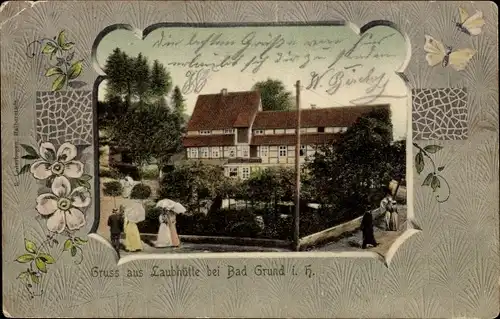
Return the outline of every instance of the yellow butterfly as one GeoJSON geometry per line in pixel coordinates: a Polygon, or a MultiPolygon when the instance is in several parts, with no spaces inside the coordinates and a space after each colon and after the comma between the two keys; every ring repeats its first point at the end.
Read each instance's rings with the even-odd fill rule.
{"type": "Polygon", "coordinates": [[[440,63],[444,67],[450,65],[454,70],[459,71],[464,70],[467,65],[473,56],[475,55],[476,51],[472,49],[460,49],[453,52],[453,48],[448,46],[446,47],[440,42],[429,35],[425,35],[425,39],[426,39],[424,47],[425,52],[427,52],[426,57],[427,62],[430,66],[434,66],[440,63]]]}
{"type": "Polygon", "coordinates": [[[476,11],[471,17],[466,10],[461,7],[459,7],[460,22],[457,22],[456,25],[458,29],[466,34],[471,35],[478,35],[480,34],[485,23],[485,21],[483,18],[483,13],[480,11],[476,11]]]}

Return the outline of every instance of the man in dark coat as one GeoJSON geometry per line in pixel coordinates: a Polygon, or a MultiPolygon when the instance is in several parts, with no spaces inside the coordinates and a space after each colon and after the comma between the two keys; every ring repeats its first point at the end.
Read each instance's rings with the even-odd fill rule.
{"type": "Polygon", "coordinates": [[[368,245],[375,247],[378,245],[376,241],[374,236],[373,223],[373,218],[372,213],[368,211],[364,215],[362,219],[360,229],[361,227],[362,234],[363,236],[362,249],[366,249],[368,245]]]}
{"type": "Polygon", "coordinates": [[[119,258],[120,258],[120,240],[121,234],[123,231],[123,219],[121,215],[116,208],[114,208],[111,215],[109,216],[108,221],[107,223],[110,228],[111,238],[111,243],[113,247],[117,253],[119,258]]]}

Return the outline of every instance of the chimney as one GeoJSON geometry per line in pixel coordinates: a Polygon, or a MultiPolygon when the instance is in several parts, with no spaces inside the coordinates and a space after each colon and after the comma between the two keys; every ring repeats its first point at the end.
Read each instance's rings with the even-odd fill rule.
{"type": "Polygon", "coordinates": [[[311,109],[316,109],[316,104],[310,104],[311,109]]]}
{"type": "Polygon", "coordinates": [[[225,88],[224,87],[221,91],[221,95],[224,96],[228,95],[227,94],[227,89],[225,88]]]}

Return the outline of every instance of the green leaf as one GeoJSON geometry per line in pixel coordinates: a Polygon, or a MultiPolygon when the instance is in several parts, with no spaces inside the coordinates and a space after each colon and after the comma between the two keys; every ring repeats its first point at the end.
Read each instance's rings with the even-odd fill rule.
{"type": "Polygon", "coordinates": [[[64,85],[66,81],[66,75],[62,74],[63,75],[59,75],[54,81],[52,85],[52,91],[59,91],[64,85]]]}
{"type": "Polygon", "coordinates": [[[65,30],[61,30],[57,38],[57,42],[60,47],[64,47],[62,46],[66,43],[65,40],[65,30]]]}
{"type": "Polygon", "coordinates": [[[64,251],[69,250],[73,247],[73,244],[71,240],[69,239],[67,239],[64,244],[64,251]]]}
{"type": "Polygon", "coordinates": [[[34,256],[30,254],[24,254],[20,256],[14,261],[16,261],[20,263],[26,263],[30,262],[35,259],[35,256],[34,256]]]}
{"type": "Polygon", "coordinates": [[[35,260],[36,267],[42,272],[46,273],[47,272],[46,263],[41,259],[43,258],[37,257],[35,260]]]}
{"type": "Polygon", "coordinates": [[[26,173],[30,171],[31,164],[27,164],[23,166],[17,175],[20,175],[26,173]]]}
{"type": "Polygon", "coordinates": [[[23,280],[27,278],[30,274],[28,271],[23,271],[25,272],[22,272],[18,275],[16,279],[18,279],[23,280]]]}
{"type": "Polygon", "coordinates": [[[30,253],[36,254],[37,253],[37,249],[36,244],[32,241],[26,239],[24,240],[25,244],[25,249],[30,253]]]}
{"type": "Polygon", "coordinates": [[[38,256],[43,262],[47,264],[51,264],[55,263],[55,260],[50,254],[42,253],[38,255],[38,256]]]}
{"type": "Polygon", "coordinates": [[[47,70],[45,74],[46,77],[50,77],[51,76],[64,74],[63,70],[59,67],[52,67],[48,69],[47,70]]]}
{"type": "Polygon", "coordinates": [[[424,147],[424,150],[428,153],[433,154],[442,149],[444,147],[442,147],[438,145],[428,145],[424,147]]]}
{"type": "Polygon", "coordinates": [[[62,49],[65,51],[67,51],[71,49],[74,45],[74,42],[69,42],[65,43],[63,46],[62,44],[62,49]]]}
{"type": "Polygon", "coordinates": [[[439,187],[440,189],[440,181],[438,177],[437,176],[433,176],[433,178],[431,183],[431,187],[433,190],[434,193],[439,187]]]}
{"type": "Polygon", "coordinates": [[[423,155],[421,151],[415,156],[415,164],[418,175],[419,174],[422,172],[425,166],[423,155]]]}
{"type": "Polygon", "coordinates": [[[441,166],[436,169],[440,172],[444,170],[445,166],[441,166]]]}
{"type": "Polygon", "coordinates": [[[36,158],[39,158],[39,156],[37,152],[32,146],[24,144],[20,144],[23,149],[28,153],[28,155],[36,156],[36,158]]]}
{"type": "Polygon", "coordinates": [[[39,277],[35,274],[37,273],[32,273],[31,276],[31,281],[36,284],[39,284],[39,277]]]}
{"type": "Polygon", "coordinates": [[[72,257],[76,256],[77,250],[76,246],[72,246],[71,249],[71,256],[74,256],[72,257]]]}
{"type": "Polygon", "coordinates": [[[53,44],[49,42],[47,43],[46,43],[42,50],[42,53],[45,54],[52,54],[56,52],[57,51],[57,47],[53,44]]]}
{"type": "Polygon", "coordinates": [[[78,237],[75,238],[75,243],[79,245],[82,245],[88,241],[86,240],[84,240],[78,237]]]}
{"type": "Polygon", "coordinates": [[[429,173],[422,184],[422,186],[429,186],[431,183],[432,179],[434,175],[433,173],[429,173]]]}
{"type": "Polygon", "coordinates": [[[87,181],[92,179],[92,176],[87,174],[83,174],[80,178],[80,180],[87,181]]]}
{"type": "Polygon", "coordinates": [[[68,77],[71,81],[72,80],[78,77],[81,73],[83,69],[83,60],[79,60],[72,64],[69,70],[68,71],[68,77]]]}
{"type": "Polygon", "coordinates": [[[39,158],[38,155],[34,155],[28,154],[26,155],[25,155],[21,157],[22,159],[31,160],[37,159],[39,158]]]}
{"type": "Polygon", "coordinates": [[[78,180],[77,182],[79,186],[86,187],[84,188],[91,189],[91,186],[89,182],[87,181],[82,180],[78,180]]]}

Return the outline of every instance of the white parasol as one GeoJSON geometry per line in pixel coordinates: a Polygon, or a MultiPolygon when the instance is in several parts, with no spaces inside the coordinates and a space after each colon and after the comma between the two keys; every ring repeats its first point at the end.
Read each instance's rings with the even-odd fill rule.
{"type": "Polygon", "coordinates": [[[163,199],[159,201],[158,201],[156,205],[156,207],[164,208],[165,209],[170,210],[177,214],[184,214],[188,211],[187,210],[184,206],[179,203],[169,199],[163,199]]]}
{"type": "Polygon", "coordinates": [[[129,205],[128,203],[124,208],[124,214],[127,219],[128,220],[132,222],[137,223],[145,220],[145,214],[146,216],[145,210],[141,202],[139,201],[131,201],[129,205]]]}

